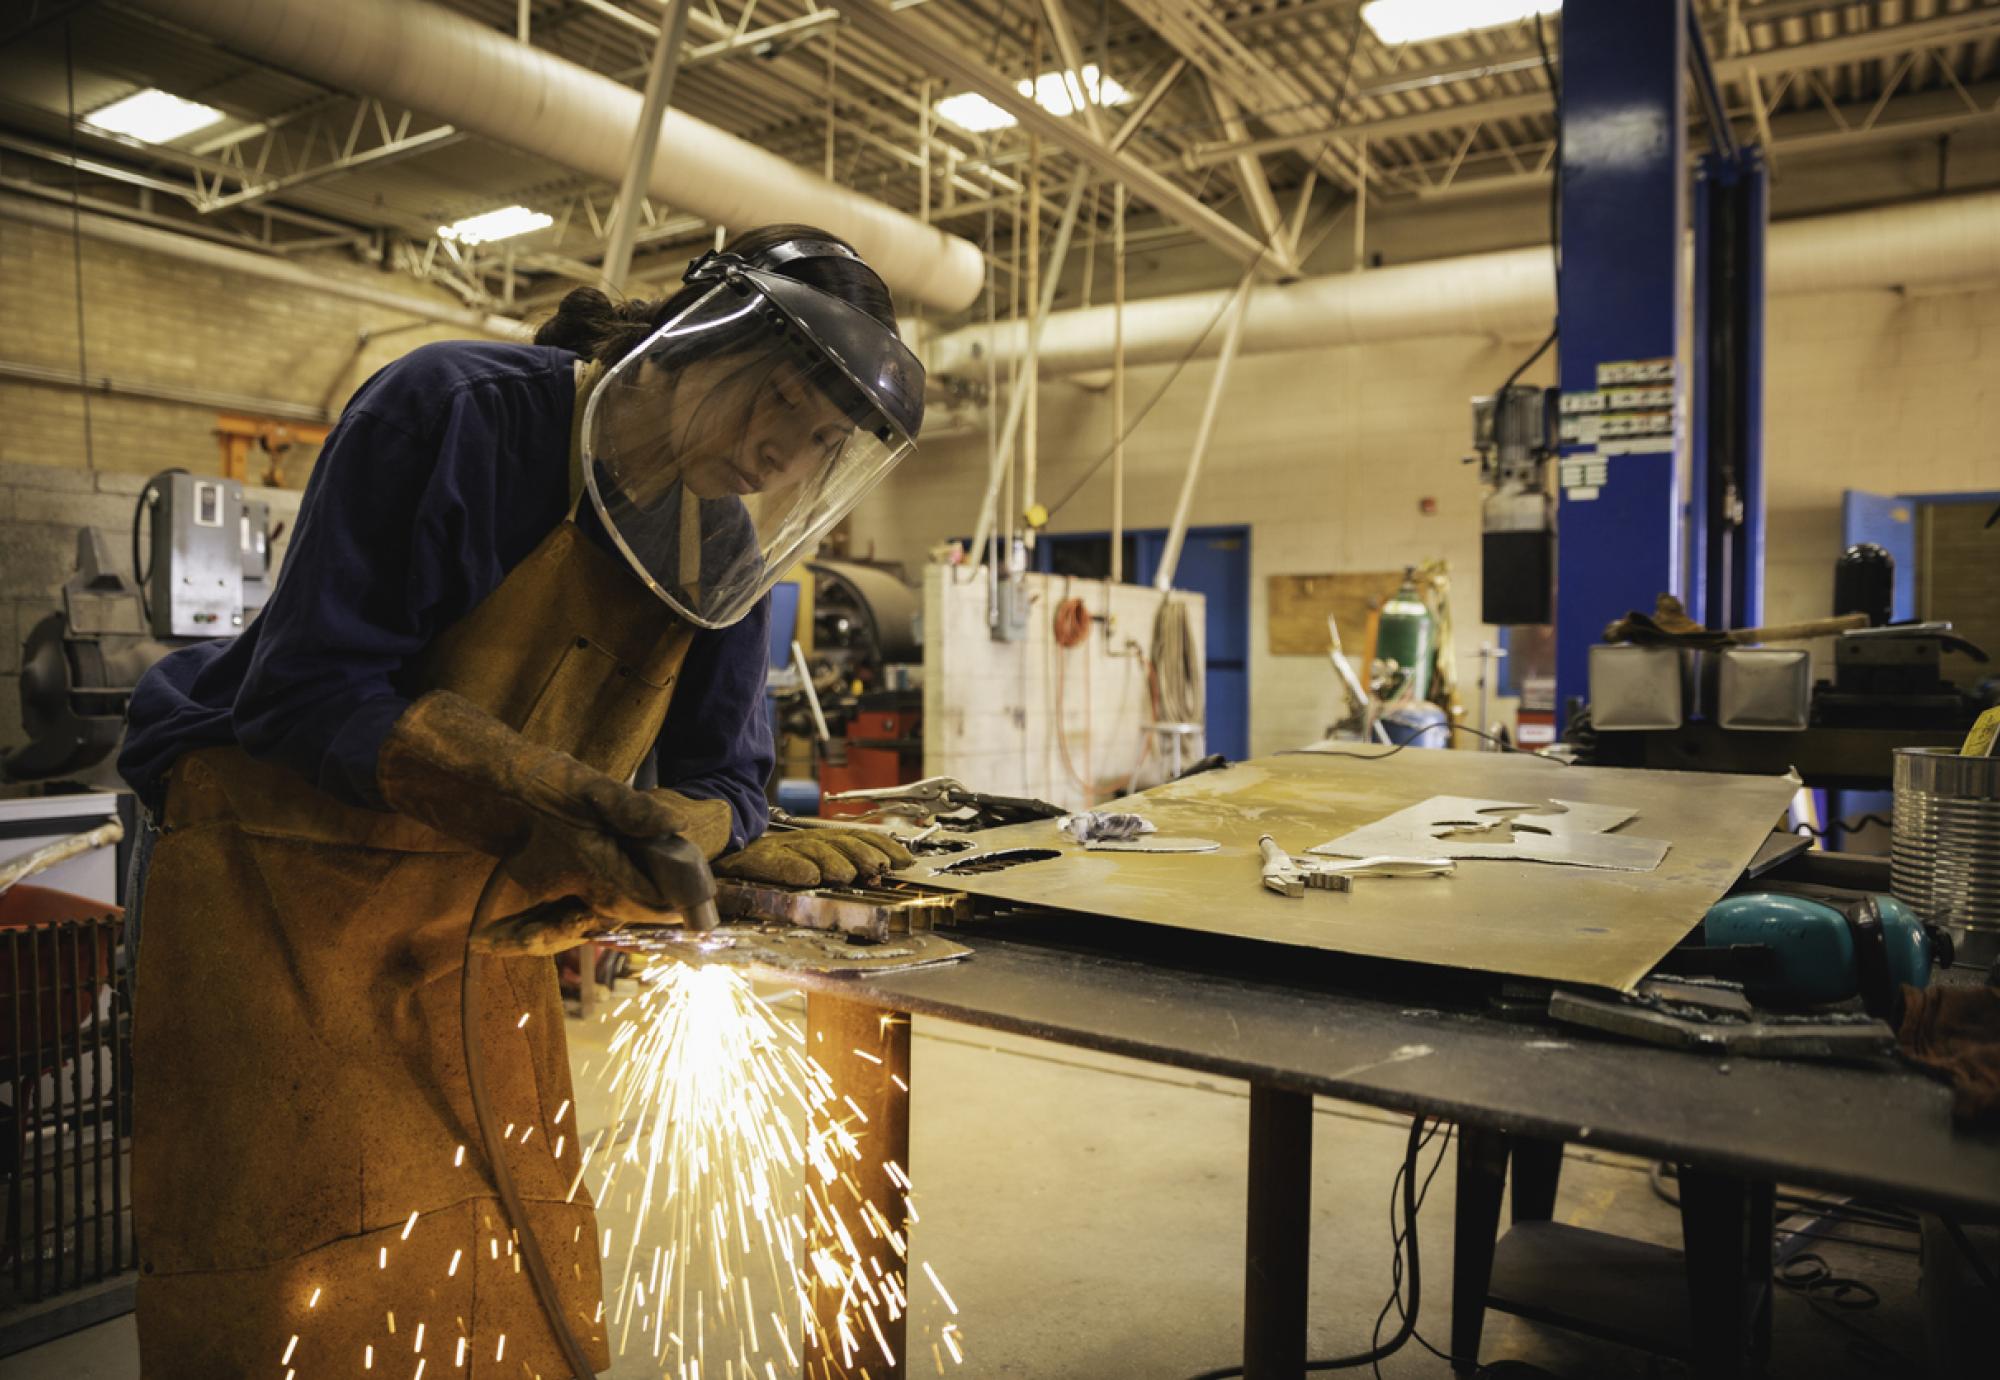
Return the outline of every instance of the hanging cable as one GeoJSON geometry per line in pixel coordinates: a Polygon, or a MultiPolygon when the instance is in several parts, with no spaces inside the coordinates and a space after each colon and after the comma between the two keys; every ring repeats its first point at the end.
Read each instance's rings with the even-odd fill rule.
{"type": "MultiPolygon", "coordinates": [[[[1193,361],[1224,318],[1234,300],[1234,294],[1227,294],[1187,350],[1177,359],[1160,386],[1130,420],[1122,432],[1075,480],[1057,501],[1045,507],[1051,518],[1069,503],[1134,434],[1157,405],[1168,395],[1186,367],[1193,361]]],[[[1307,162],[1317,165],[1339,139],[1337,131],[1352,94],[1355,55],[1358,50],[1362,23],[1358,5],[1348,31],[1345,60],[1337,99],[1333,102],[1331,124],[1335,130],[1311,152],[1307,162]]],[[[1286,234],[1286,227],[1280,222],[1262,242],[1250,267],[1255,268],[1286,234]]],[[[1203,176],[1213,174],[1212,167],[1203,176]]]]}
{"type": "Polygon", "coordinates": [[[475,940],[490,921],[506,876],[503,863],[496,862],[477,900],[468,930],[461,972],[461,1014],[463,1053],[472,1106],[495,1188],[516,1237],[520,1253],[552,1333],[575,1380],[593,1380],[597,1372],[564,1316],[562,1301],[517,1188],[506,1153],[506,1141],[489,1103],[483,1050],[484,980],[488,964],[498,961],[475,948],[475,940]]]}
{"type": "Polygon", "coordinates": [[[65,18],[63,29],[71,182],[72,240],[79,390],[81,395],[85,469],[95,470],[91,393],[88,383],[84,280],[82,267],[83,247],[81,220],[79,169],[80,161],[76,136],[77,124],[72,23],[65,18]]]}
{"type": "MultiPolygon", "coordinates": [[[[1373,1343],[1368,1350],[1350,1355],[1307,1360],[1304,1368],[1307,1373],[1373,1366],[1401,1349],[1412,1337],[1421,1301],[1421,1269],[1416,1221],[1420,1203],[1418,1188],[1418,1158],[1428,1140],[1424,1116],[1412,1119],[1402,1164],[1392,1184],[1392,1243],[1399,1251],[1392,1268],[1392,1296],[1383,1313],[1399,1302],[1405,1260],[1409,1285],[1409,1302],[1396,1331],[1385,1341],[1373,1343]],[[1399,1195],[1402,1207],[1402,1229],[1399,1235],[1394,1228],[1394,1204],[1399,1195]]],[[[1190,1380],[1231,1380],[1244,1374],[1242,1365],[1217,1368],[1194,1376],[1190,1380]]]]}

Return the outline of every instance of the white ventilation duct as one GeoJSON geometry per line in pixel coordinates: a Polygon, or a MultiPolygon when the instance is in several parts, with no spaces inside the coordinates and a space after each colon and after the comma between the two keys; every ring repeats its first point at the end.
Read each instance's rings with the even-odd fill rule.
{"type": "MultiPolygon", "coordinates": [[[[616,182],[638,123],[642,95],[631,88],[453,12],[416,0],[141,0],[145,8],[250,56],[343,90],[356,91],[426,112],[471,133],[616,182]]],[[[984,264],[977,247],[873,199],[825,180],[770,152],[688,115],[669,110],[663,124],[649,192],[674,207],[736,230],[784,220],[816,224],[850,241],[893,289],[944,311],[967,308],[983,288],[984,264]]]]}
{"type": "MultiPolygon", "coordinates": [[[[1525,337],[1545,332],[1555,316],[1551,252],[1543,245],[1253,288],[1239,349],[1251,354],[1443,336],[1525,337]]],[[[1923,287],[2000,278],[2000,193],[1985,194],[1788,221],[1771,226],[1767,246],[1767,289],[1770,294],[1923,287]]],[[[1124,326],[1127,364],[1154,364],[1216,353],[1223,333],[1215,328],[1232,288],[1127,303],[1124,326]]],[[[1113,309],[1100,306],[1050,314],[1038,354],[1042,372],[1056,375],[1101,369],[1112,364],[1113,309]]],[[[937,338],[929,362],[934,375],[983,375],[989,343],[1003,367],[1025,350],[1025,323],[966,327],[937,338]]]]}

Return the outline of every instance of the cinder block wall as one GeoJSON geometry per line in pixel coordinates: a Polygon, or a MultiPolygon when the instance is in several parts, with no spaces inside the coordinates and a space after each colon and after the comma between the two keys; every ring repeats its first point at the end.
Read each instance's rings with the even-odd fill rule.
{"type": "MultiPolygon", "coordinates": [[[[1460,676],[1471,699],[1478,646],[1494,634],[1477,623],[1479,483],[1468,465],[1468,399],[1497,387],[1527,350],[1526,343],[1447,339],[1238,359],[1193,510],[1196,523],[1247,523],[1252,527],[1251,747],[1260,754],[1314,739],[1339,712],[1339,695],[1323,658],[1270,656],[1265,625],[1265,581],[1270,574],[1389,569],[1440,555],[1452,562],[1460,676]],[[1420,511],[1425,496],[1437,500],[1434,515],[1420,511]]],[[[1767,386],[1768,620],[1788,621],[1829,612],[1832,563],[1840,551],[1840,497],[1848,487],[1899,493],[2000,488],[2000,287],[1930,296],[1866,293],[1778,297],[1770,302],[1767,386]]],[[[972,530],[984,482],[984,425],[976,433],[934,439],[854,517],[855,549],[914,565],[938,537],[972,530]]],[[[1169,522],[1212,367],[1203,361],[1186,369],[1127,444],[1127,524],[1155,528],[1169,522]]],[[[1055,381],[1044,386],[1040,454],[1042,502],[1054,503],[1110,444],[1109,407],[1104,394],[1055,381]]],[[[1052,531],[1087,531],[1109,527],[1108,465],[1053,519],[1052,531]]],[[[1132,370],[1127,389],[1132,415],[1162,386],[1166,369],[1132,370]]],[[[1553,382],[1546,360],[1525,381],[1553,382]]]]}
{"type": "MultiPolygon", "coordinates": [[[[965,572],[932,565],[924,574],[925,775],[952,776],[986,792],[1034,797],[1076,809],[1085,807],[1087,782],[1096,804],[1123,792],[1129,781],[1142,788],[1168,778],[1166,753],[1150,744],[1145,725],[1154,718],[1144,664],[1128,644],[1149,647],[1162,596],[1148,587],[1038,575],[1024,577],[1030,607],[1022,638],[999,642],[989,634],[987,581],[965,572]],[[1052,628],[1056,607],[1067,598],[1079,598],[1096,619],[1109,618],[1109,638],[1098,621],[1080,646],[1058,648],[1052,628]]],[[[1182,596],[1199,653],[1205,609],[1201,596],[1182,596]]],[[[1204,750],[1198,742],[1186,745],[1184,763],[1192,763],[1204,750]]]]}
{"type": "MultiPolygon", "coordinates": [[[[380,336],[358,348],[358,335],[408,323],[410,317],[348,300],[90,239],[81,239],[84,359],[79,361],[77,281],[79,242],[56,231],[0,219],[0,360],[133,383],[177,385],[331,409],[335,415],[357,384],[386,362],[426,341],[465,334],[431,324],[380,336]]],[[[89,463],[99,470],[151,473],[176,464],[199,474],[220,470],[214,408],[95,393],[89,399],[89,463]]],[[[85,467],[84,395],[67,389],[0,378],[0,461],[85,467]]],[[[375,271],[341,254],[301,256],[298,262],[330,277],[363,277],[403,294],[458,305],[448,293],[401,275],[375,271]]],[[[302,486],[312,458],[309,450],[288,464],[287,483],[302,486]]]]}
{"type": "MultiPolygon", "coordinates": [[[[330,399],[335,415],[356,386],[382,364],[422,343],[463,333],[429,324],[376,337],[357,349],[359,333],[407,324],[410,317],[338,298],[87,239],[81,242],[87,372],[91,377],[198,388],[316,406],[330,399]]],[[[135,497],[147,476],[174,465],[207,475],[221,470],[215,408],[96,393],[89,398],[89,443],[86,447],[84,395],[73,390],[0,378],[0,747],[21,742],[17,676],[22,640],[36,621],[55,607],[56,592],[73,570],[77,526],[93,525],[105,533],[120,569],[130,575],[130,536],[135,497]]],[[[67,235],[0,219],[0,360],[74,372],[78,367],[77,244],[67,235]]],[[[286,488],[255,490],[287,530],[274,549],[281,557],[314,454],[300,447],[286,461],[286,488]]],[[[334,254],[306,259],[315,270],[330,275],[367,275],[407,295],[450,301],[449,295],[408,278],[383,274],[334,254]]],[[[262,476],[253,456],[252,482],[262,476]]]]}

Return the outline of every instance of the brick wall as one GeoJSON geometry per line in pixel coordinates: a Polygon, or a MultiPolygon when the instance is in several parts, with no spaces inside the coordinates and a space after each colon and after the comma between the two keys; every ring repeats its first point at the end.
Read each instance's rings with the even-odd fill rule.
{"type": "MultiPolygon", "coordinates": [[[[1261,754],[1316,738],[1338,713],[1339,697],[1323,658],[1270,656],[1264,624],[1265,579],[1270,574],[1389,569],[1437,555],[1452,561],[1461,677],[1471,698],[1478,646],[1492,634],[1477,623],[1479,487],[1473,469],[1460,463],[1468,448],[1468,398],[1495,388],[1525,352],[1524,344],[1456,338],[1239,359],[1192,512],[1197,523],[1247,523],[1252,527],[1251,747],[1261,754]],[[1438,501],[1434,516],[1419,511],[1426,495],[1438,501]]],[[[2000,488],[2000,287],[1936,296],[1860,293],[1775,298],[1770,304],[1767,386],[1768,618],[1778,621],[1827,613],[1844,488],[1898,493],[2000,488]]],[[[855,550],[916,565],[938,538],[972,530],[983,485],[984,421],[975,432],[937,439],[875,494],[853,520],[855,550]]],[[[1127,445],[1127,523],[1133,527],[1165,526],[1171,514],[1212,366],[1190,364],[1127,445]]],[[[1054,503],[1110,443],[1109,406],[1104,394],[1057,381],[1042,390],[1041,500],[1054,503]]],[[[1053,531],[1098,531],[1109,526],[1108,466],[1055,516],[1053,531]]],[[[1132,414],[1161,387],[1166,370],[1133,370],[1127,392],[1132,414]]],[[[1552,382],[1546,360],[1526,381],[1552,382]]]]}
{"type": "MultiPolygon", "coordinates": [[[[86,238],[81,241],[87,374],[132,382],[199,388],[337,410],[357,384],[387,361],[424,342],[465,333],[428,323],[357,344],[359,333],[407,324],[410,317],[377,307],[86,238]]],[[[77,242],[63,233],[0,219],[0,361],[78,371],[77,242]]],[[[203,474],[219,470],[219,446],[213,434],[215,408],[94,393],[90,399],[91,458],[97,470],[151,473],[175,464],[203,474]]],[[[84,398],[74,391],[0,378],[0,462],[85,467],[84,398]]],[[[402,276],[381,273],[340,254],[301,257],[299,262],[329,276],[365,276],[406,295],[456,304],[449,294],[402,276]]],[[[301,485],[309,469],[310,452],[288,466],[287,483],[301,485]]]]}
{"type": "MultiPolygon", "coordinates": [[[[377,337],[357,349],[359,333],[406,325],[411,318],[396,312],[85,238],[81,243],[88,374],[129,382],[196,388],[315,406],[331,400],[334,413],[367,374],[415,345],[463,333],[428,323],[377,337]]],[[[105,533],[120,569],[130,574],[130,533],[135,496],[146,477],[172,465],[209,475],[221,469],[214,408],[97,393],[89,399],[90,445],[86,452],[82,393],[0,378],[0,747],[21,742],[17,675],[22,641],[35,622],[55,607],[55,593],[73,570],[78,525],[93,525],[105,533]]],[[[77,368],[76,242],[67,235],[0,219],[0,361],[73,371],[77,368]]],[[[290,528],[314,454],[303,448],[287,459],[287,489],[255,491],[290,528]]],[[[327,275],[366,275],[412,297],[449,295],[404,277],[389,277],[338,254],[303,260],[327,275]]]]}

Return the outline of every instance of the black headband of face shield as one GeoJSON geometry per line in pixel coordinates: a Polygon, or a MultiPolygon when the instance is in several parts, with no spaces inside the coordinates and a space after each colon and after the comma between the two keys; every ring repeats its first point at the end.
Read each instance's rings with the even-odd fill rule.
{"type": "MultiPolygon", "coordinates": [[[[742,351],[782,348],[800,368],[807,380],[858,427],[889,443],[894,435],[881,410],[812,337],[777,303],[766,298],[759,307],[717,329],[692,337],[671,338],[657,343],[647,353],[647,361],[662,370],[673,370],[695,360],[742,351]]],[[[704,274],[741,296],[760,295],[754,283],[735,270],[743,265],[734,255],[704,255],[717,262],[712,274],[704,274]]]]}
{"type": "Polygon", "coordinates": [[[689,284],[717,280],[725,276],[731,268],[742,267],[777,273],[784,265],[804,260],[824,258],[844,258],[866,265],[850,247],[832,240],[808,238],[782,241],[747,259],[727,251],[708,251],[691,262],[684,273],[683,282],[689,284]]]}

